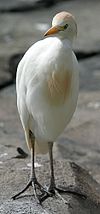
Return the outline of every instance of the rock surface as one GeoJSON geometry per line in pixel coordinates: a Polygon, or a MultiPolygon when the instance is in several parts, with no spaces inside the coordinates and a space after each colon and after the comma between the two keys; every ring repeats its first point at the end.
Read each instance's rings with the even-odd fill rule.
{"type": "Polygon", "coordinates": [[[30,11],[36,9],[38,9],[42,7],[49,7],[53,5],[58,1],[56,0],[45,0],[47,1],[41,0],[29,0],[31,1],[23,0],[25,1],[21,0],[13,0],[15,1],[11,0],[10,1],[8,0],[1,0],[0,3],[0,12],[19,12],[23,11],[21,12],[30,11]]]}
{"type": "Polygon", "coordinates": [[[0,16],[0,49],[0,54],[7,56],[7,55],[15,53],[22,52],[28,48],[28,47],[39,39],[42,39],[44,33],[48,28],[51,24],[52,18],[56,12],[60,11],[65,10],[72,12],[76,17],[78,26],[78,36],[77,41],[75,47],[75,49],[85,50],[100,50],[100,39],[99,37],[100,31],[99,12],[100,2],[97,0],[95,2],[90,0],[86,1],[86,4],[77,0],[77,1],[60,2],[52,8],[40,10],[24,13],[1,13],[0,16]]]}
{"type": "MultiPolygon", "coordinates": [[[[6,174],[4,168],[1,168],[2,175],[1,173],[0,194],[1,194],[0,199],[1,203],[0,208],[0,212],[6,214],[10,213],[11,214],[21,213],[25,214],[28,213],[32,214],[39,213],[48,213],[52,214],[59,213],[59,214],[64,213],[73,214],[77,213],[84,214],[89,214],[87,213],[95,214],[93,213],[99,214],[100,210],[100,185],[97,184],[87,172],[87,171],[81,168],[74,163],[65,161],[66,160],[60,161],[55,161],[55,167],[56,183],[57,185],[62,183],[64,187],[72,187],[76,190],[85,194],[87,198],[82,197],[75,194],[67,193],[68,194],[63,194],[59,197],[57,194],[53,197],[48,198],[43,202],[42,206],[38,205],[37,204],[34,198],[32,190],[26,192],[23,196],[13,201],[9,198],[17,192],[24,186],[28,179],[29,175],[29,170],[28,163],[29,159],[23,160],[18,160],[12,159],[10,155],[8,160],[4,158],[4,164],[3,164],[6,169],[6,174]]],[[[49,181],[48,161],[43,160],[38,163],[42,165],[35,169],[39,180],[44,184],[48,185],[49,181]]],[[[10,148],[8,153],[12,153],[12,148],[10,148]]]]}
{"type": "MultiPolygon", "coordinates": [[[[96,0],[95,2],[90,0],[86,1],[86,5],[78,0],[76,1],[60,2],[52,8],[33,11],[28,12],[4,13],[0,13],[0,86],[8,82],[8,85],[12,80],[12,74],[16,75],[13,71],[13,62],[12,64],[11,75],[9,72],[5,72],[6,68],[8,68],[11,61],[10,59],[13,59],[13,56],[16,56],[17,54],[24,53],[32,44],[41,39],[43,39],[43,35],[46,30],[50,27],[52,18],[57,11],[66,10],[72,12],[76,16],[78,27],[78,37],[74,46],[74,49],[77,51],[88,52],[86,51],[92,52],[96,52],[100,53],[100,40],[99,36],[100,32],[99,11],[99,7],[100,3],[96,0]]],[[[6,4],[4,0],[0,2],[0,8],[9,8],[20,5],[24,8],[25,4],[31,5],[36,0],[29,1],[25,1],[17,0],[8,2],[10,1],[6,0],[6,4]]]]}
{"type": "Polygon", "coordinates": [[[10,83],[11,81],[12,83],[12,75],[9,71],[9,62],[8,58],[2,57],[0,57],[0,89],[4,87],[10,83]]]}

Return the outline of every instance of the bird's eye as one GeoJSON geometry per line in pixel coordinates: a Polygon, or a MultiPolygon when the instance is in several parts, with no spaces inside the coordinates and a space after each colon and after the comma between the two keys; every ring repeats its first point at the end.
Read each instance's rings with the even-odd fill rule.
{"type": "Polygon", "coordinates": [[[67,23],[64,27],[64,30],[67,29],[68,25],[67,23]]]}

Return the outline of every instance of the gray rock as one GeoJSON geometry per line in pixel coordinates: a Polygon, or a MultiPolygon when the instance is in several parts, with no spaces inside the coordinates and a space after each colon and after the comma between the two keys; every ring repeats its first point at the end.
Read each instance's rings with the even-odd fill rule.
{"type": "Polygon", "coordinates": [[[1,58],[0,56],[0,89],[11,83],[12,83],[12,76],[10,72],[8,70],[8,64],[9,66],[8,58],[6,58],[2,56],[1,58]]]}
{"type": "Polygon", "coordinates": [[[8,64],[9,64],[9,69],[8,67],[9,72],[12,76],[13,81],[15,81],[16,77],[17,68],[18,64],[22,58],[24,54],[25,53],[18,53],[20,54],[15,54],[11,56],[10,57],[8,64]]]}
{"type": "MultiPolygon", "coordinates": [[[[81,51],[80,56],[84,56],[85,52],[85,57],[95,53],[95,54],[100,52],[100,48],[99,43],[100,45],[99,31],[100,27],[99,18],[99,1],[97,5],[94,1],[87,0],[87,10],[86,5],[82,1],[80,5],[78,0],[76,1],[72,1],[59,3],[54,7],[50,9],[31,12],[29,13],[1,13],[0,16],[0,53],[0,86],[8,84],[12,81],[12,78],[15,78],[16,60],[19,61],[21,54],[25,52],[30,46],[38,40],[42,39],[44,32],[48,29],[51,24],[52,17],[53,17],[56,11],[67,10],[72,12],[76,16],[78,27],[78,37],[74,46],[75,50],[81,51]]],[[[7,8],[15,6],[13,5],[33,4],[34,1],[19,1],[11,1],[10,2],[6,1],[0,1],[1,8],[3,7],[7,8]]],[[[93,88],[93,84],[87,84],[88,86],[93,88]]],[[[90,75],[89,71],[86,75],[90,75]]],[[[84,87],[82,82],[81,87],[84,87]]],[[[97,86],[99,83],[99,79],[98,81],[97,86]]],[[[95,64],[95,61],[92,63],[95,64]]],[[[88,63],[85,65],[88,66],[88,63]]],[[[98,65],[99,67],[99,62],[98,65]]]]}
{"type": "Polygon", "coordinates": [[[30,0],[32,1],[23,0],[25,1],[21,0],[14,0],[16,1],[10,0],[11,1],[7,0],[3,0],[3,1],[1,0],[0,3],[0,12],[18,12],[23,11],[21,12],[25,11],[23,12],[28,11],[30,11],[35,9],[40,8],[44,6],[46,7],[47,5],[48,7],[53,5],[54,3],[54,1],[52,0],[43,1],[41,0],[30,0]]]}
{"type": "MultiPolygon", "coordinates": [[[[3,160],[3,168],[1,168],[1,173],[2,171],[0,182],[0,199],[1,203],[0,208],[0,213],[6,214],[10,213],[11,214],[24,213],[22,214],[31,213],[47,213],[51,214],[57,213],[59,214],[64,213],[73,214],[77,213],[82,214],[99,214],[100,210],[100,186],[93,179],[88,173],[88,172],[74,163],[63,160],[55,161],[55,166],[56,184],[63,184],[63,186],[73,187],[73,189],[85,194],[87,198],[82,197],[71,193],[61,194],[61,198],[56,194],[52,199],[51,197],[44,201],[42,206],[38,206],[34,198],[32,190],[28,191],[23,195],[25,196],[19,198],[14,201],[10,200],[11,196],[21,189],[26,183],[29,176],[30,169],[27,165],[29,161],[29,157],[26,161],[20,160],[19,161],[6,156],[3,160]]],[[[37,160],[42,166],[36,169],[37,176],[41,183],[48,185],[49,181],[49,177],[48,162],[44,159],[37,158],[37,160]]],[[[8,148],[5,146],[4,151],[8,152],[8,148]]],[[[9,148],[9,153],[12,152],[12,148],[9,148]]],[[[2,152],[2,147],[1,150],[2,152]]],[[[14,148],[13,151],[14,153],[14,148]]]]}
{"type": "Polygon", "coordinates": [[[0,55],[4,55],[5,56],[10,53],[11,54],[22,52],[23,52],[32,44],[38,40],[43,38],[43,36],[44,32],[48,29],[51,24],[51,21],[55,13],[59,11],[66,10],[72,12],[76,17],[77,22],[78,26],[78,37],[74,47],[79,50],[95,51],[100,50],[100,39],[99,37],[100,31],[99,12],[100,2],[96,0],[95,2],[90,0],[86,1],[86,5],[83,0],[80,5],[80,0],[76,0],[78,1],[69,1],[61,2],[52,8],[50,9],[43,10],[26,13],[18,13],[12,14],[8,13],[0,14],[0,48],[0,55]]]}
{"type": "Polygon", "coordinates": [[[85,59],[85,61],[81,61],[80,64],[81,67],[80,72],[80,89],[86,91],[100,91],[100,56],[95,56],[97,57],[93,57],[89,59],[85,59]]]}

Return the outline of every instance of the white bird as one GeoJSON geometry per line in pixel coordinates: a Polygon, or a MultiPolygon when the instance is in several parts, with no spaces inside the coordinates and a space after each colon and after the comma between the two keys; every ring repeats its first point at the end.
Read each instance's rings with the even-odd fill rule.
{"type": "Polygon", "coordinates": [[[52,27],[45,33],[45,38],[31,46],[22,59],[18,65],[16,81],[17,100],[17,104],[20,117],[25,134],[26,141],[31,152],[31,163],[32,161],[31,174],[30,179],[26,187],[12,198],[14,199],[26,190],[30,186],[34,186],[34,192],[35,196],[40,202],[52,194],[54,194],[56,189],[54,173],[53,162],[53,156],[52,152],[53,142],[57,141],[58,138],[65,128],[71,119],[76,107],[78,95],[79,81],[79,69],[77,60],[72,48],[73,39],[77,34],[77,25],[75,19],[73,15],[67,12],[61,12],[54,16],[52,23],[52,27]],[[49,152],[50,159],[51,175],[50,185],[47,191],[37,180],[34,167],[34,151],[44,153],[49,152]],[[37,194],[37,189],[41,190],[41,195],[37,194]]]}

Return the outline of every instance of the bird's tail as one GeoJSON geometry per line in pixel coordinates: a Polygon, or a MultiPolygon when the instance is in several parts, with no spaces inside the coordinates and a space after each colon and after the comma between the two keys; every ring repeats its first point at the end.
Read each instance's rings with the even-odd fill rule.
{"type": "Polygon", "coordinates": [[[33,138],[30,139],[29,135],[29,131],[27,130],[25,130],[25,135],[26,141],[29,149],[30,151],[34,143],[35,149],[35,154],[41,154],[39,153],[44,154],[48,153],[48,143],[46,142],[39,142],[35,140],[33,139],[35,138],[31,139],[33,138]]]}
{"type": "Polygon", "coordinates": [[[48,153],[48,143],[44,142],[46,143],[42,142],[39,142],[35,141],[35,153],[37,154],[42,153],[40,154],[44,154],[48,153]]]}

